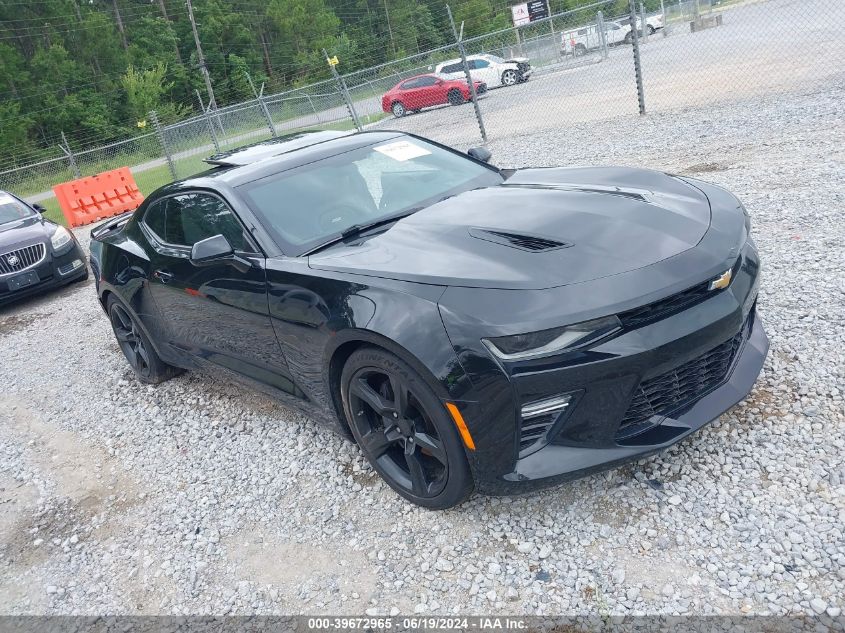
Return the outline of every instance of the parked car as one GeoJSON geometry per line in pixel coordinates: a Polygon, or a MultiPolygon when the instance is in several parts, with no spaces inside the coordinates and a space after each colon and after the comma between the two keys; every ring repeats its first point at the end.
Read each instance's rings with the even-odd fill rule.
{"type": "Polygon", "coordinates": [[[44,209],[38,205],[31,205],[10,193],[0,191],[0,305],[75,281],[87,279],[88,273],[85,256],[74,234],[67,229],[42,217],[44,209]]]}
{"type": "MultiPolygon", "coordinates": [[[[472,79],[486,84],[488,88],[504,86],[511,86],[521,82],[527,81],[533,72],[528,58],[521,57],[506,59],[493,55],[471,55],[466,57],[472,79]]],[[[436,65],[434,73],[446,79],[460,79],[465,78],[465,71],[461,59],[452,59],[436,65]]]]}
{"type": "MultiPolygon", "coordinates": [[[[601,34],[597,25],[593,24],[561,33],[562,55],[571,54],[577,56],[583,55],[602,46],[601,34]]],[[[612,46],[630,41],[627,38],[630,33],[630,24],[623,25],[618,22],[604,21],[604,27],[607,46],[612,46]]]]}
{"type": "Polygon", "coordinates": [[[376,130],[357,134],[323,131],[297,134],[211,157],[212,170],[155,190],[136,211],[92,231],[91,256],[98,297],[126,359],[142,383],[160,383],[184,369],[209,368],[250,382],[356,442],[375,470],[403,497],[420,505],[440,509],[459,503],[473,491],[506,493],[549,484],[660,451],[703,427],[747,395],[763,365],[769,344],[756,310],[760,264],[747,213],[738,199],[724,189],[690,178],[619,167],[496,169],[486,149],[472,148],[468,155],[414,135],[376,130]]]}
{"type": "MultiPolygon", "coordinates": [[[[601,35],[597,25],[593,24],[561,33],[562,54],[571,54],[577,56],[585,54],[602,46],[601,35]]],[[[620,20],[618,21],[604,21],[604,28],[608,47],[620,44],[632,44],[632,35],[630,20],[620,20]]],[[[664,27],[664,17],[662,13],[646,17],[647,31],[652,35],[655,31],[664,27]]],[[[638,17],[636,22],[639,35],[643,34],[640,29],[641,21],[638,17]]]]}
{"type": "MultiPolygon", "coordinates": [[[[470,87],[465,79],[459,79],[451,80],[442,78],[432,74],[425,74],[412,77],[401,81],[382,97],[382,107],[384,112],[392,112],[395,117],[402,117],[410,111],[415,112],[427,107],[445,104],[458,105],[471,99],[470,87]]],[[[479,81],[474,81],[476,95],[483,95],[486,91],[486,84],[479,81]]]]}

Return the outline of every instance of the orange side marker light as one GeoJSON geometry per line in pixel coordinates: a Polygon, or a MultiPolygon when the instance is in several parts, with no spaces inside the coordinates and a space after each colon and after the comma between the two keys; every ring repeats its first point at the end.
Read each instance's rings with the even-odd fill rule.
{"type": "Polygon", "coordinates": [[[455,404],[447,402],[446,406],[454,421],[460,433],[466,447],[470,450],[475,450],[475,445],[473,440],[460,411],[455,404]]]}

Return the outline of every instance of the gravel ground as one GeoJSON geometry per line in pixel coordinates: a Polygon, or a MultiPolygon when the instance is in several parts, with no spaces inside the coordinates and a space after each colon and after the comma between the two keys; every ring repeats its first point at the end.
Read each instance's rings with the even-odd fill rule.
{"type": "Polygon", "coordinates": [[[845,407],[842,393],[845,374],[845,236],[843,178],[845,159],[845,77],[801,92],[676,111],[669,116],[622,117],[490,144],[501,166],[564,164],[561,145],[584,147],[577,162],[628,163],[695,175],[728,186],[747,203],[765,267],[759,307],[773,345],[763,373],[750,398],[706,429],[659,456],[542,492],[511,498],[475,497],[456,509],[436,514],[406,504],[374,475],[355,446],[323,432],[315,423],[247,390],[191,372],[156,388],[137,384],[123,360],[89,282],[0,311],[0,606],[4,613],[440,613],[610,614],[813,613],[838,617],[845,593],[845,407]]]}

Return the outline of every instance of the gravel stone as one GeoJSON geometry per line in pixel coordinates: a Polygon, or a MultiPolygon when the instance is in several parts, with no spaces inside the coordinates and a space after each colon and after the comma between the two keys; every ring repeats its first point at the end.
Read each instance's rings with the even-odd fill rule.
{"type": "Polygon", "coordinates": [[[819,598],[813,598],[810,602],[810,606],[814,612],[820,615],[824,613],[828,608],[828,604],[823,600],[819,598]]]}

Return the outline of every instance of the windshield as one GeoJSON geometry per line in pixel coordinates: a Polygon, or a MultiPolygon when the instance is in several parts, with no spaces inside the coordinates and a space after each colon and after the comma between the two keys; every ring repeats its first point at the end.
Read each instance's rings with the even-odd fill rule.
{"type": "Polygon", "coordinates": [[[444,198],[470,189],[501,183],[503,179],[498,172],[460,155],[415,138],[400,137],[343,153],[248,183],[239,187],[248,204],[285,253],[292,255],[300,255],[340,234],[354,225],[366,224],[428,206],[444,198]]]}
{"type": "Polygon", "coordinates": [[[33,215],[35,212],[19,200],[11,195],[0,192],[0,224],[3,224],[16,221],[33,215]]]}

